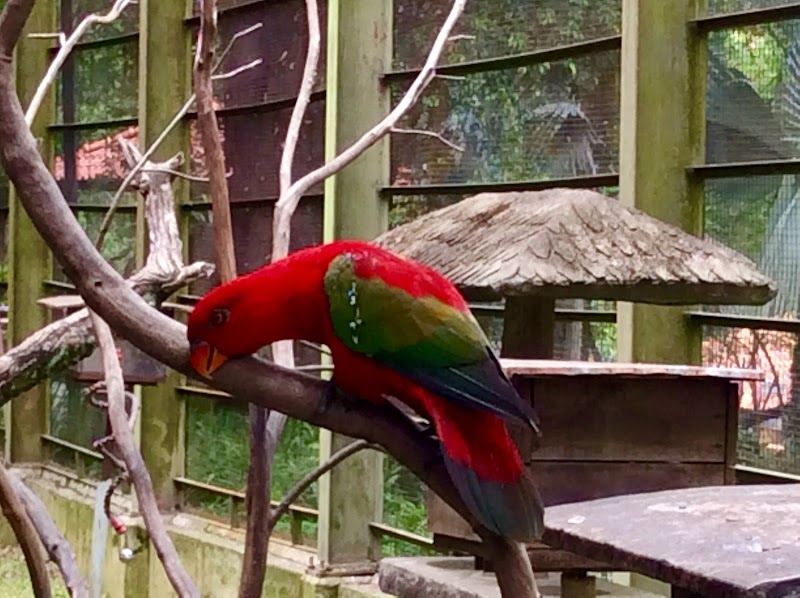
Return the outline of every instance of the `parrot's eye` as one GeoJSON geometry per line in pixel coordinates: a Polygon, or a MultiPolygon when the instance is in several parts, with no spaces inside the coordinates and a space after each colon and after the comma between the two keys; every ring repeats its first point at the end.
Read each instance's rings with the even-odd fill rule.
{"type": "Polygon", "coordinates": [[[223,325],[227,323],[229,319],[230,313],[228,309],[222,308],[217,308],[212,311],[209,318],[209,323],[211,327],[218,327],[223,325]]]}

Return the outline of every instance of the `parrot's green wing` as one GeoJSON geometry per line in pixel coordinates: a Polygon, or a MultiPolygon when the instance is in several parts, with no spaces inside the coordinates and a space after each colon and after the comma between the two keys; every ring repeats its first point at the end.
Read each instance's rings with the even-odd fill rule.
{"type": "Polygon", "coordinates": [[[532,408],[519,397],[500,366],[483,331],[469,311],[462,311],[430,295],[416,297],[395,285],[388,284],[381,276],[360,276],[356,274],[357,255],[343,254],[334,259],[326,272],[324,284],[330,307],[330,316],[335,334],[350,350],[366,355],[391,368],[438,395],[466,407],[486,410],[503,416],[516,418],[535,426],[536,417],[532,408]]]}

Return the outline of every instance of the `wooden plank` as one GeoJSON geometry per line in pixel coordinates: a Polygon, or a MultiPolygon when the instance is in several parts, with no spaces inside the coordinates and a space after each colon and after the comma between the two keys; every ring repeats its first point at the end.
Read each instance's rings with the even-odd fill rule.
{"type": "Polygon", "coordinates": [[[677,365],[650,363],[592,362],[501,358],[501,364],[507,374],[532,377],[557,376],[598,376],[672,378],[684,377],[693,378],[722,378],[740,381],[752,380],[759,381],[764,380],[764,374],[761,370],[751,369],[706,367],[687,365],[677,365]]]}
{"type": "MultiPolygon", "coordinates": [[[[18,343],[48,322],[47,311],[33,300],[43,293],[44,281],[52,276],[52,255],[20,204],[12,186],[9,198],[9,243],[8,259],[9,337],[7,346],[18,343]]],[[[29,37],[28,33],[57,31],[57,2],[38,2],[34,7],[16,49],[15,58],[17,88],[23,106],[27,106],[48,66],[50,40],[29,37]]],[[[10,405],[11,419],[9,427],[10,459],[16,462],[42,461],[44,456],[41,435],[49,431],[48,418],[47,383],[42,383],[16,398],[10,405]]],[[[34,137],[40,140],[40,151],[46,164],[53,160],[53,140],[46,126],[55,119],[55,85],[50,89],[31,127],[34,137]]]]}
{"type": "Polygon", "coordinates": [[[706,487],[637,495],[552,507],[547,511],[544,541],[553,546],[606,562],[620,570],[636,571],[701,596],[749,597],[766,596],[777,597],[798,595],[800,591],[800,549],[795,522],[800,518],[800,485],[780,485],[706,487]]]}
{"type": "Polygon", "coordinates": [[[529,467],[536,480],[544,502],[547,507],[563,504],[652,491],[724,484],[725,479],[724,466],[717,464],[647,463],[632,463],[616,462],[612,463],[554,462],[532,462],[529,467]]]}
{"type": "Polygon", "coordinates": [[[728,419],[729,387],[736,389],[736,385],[720,379],[691,378],[658,380],[650,378],[628,379],[579,376],[580,377],[535,379],[531,381],[533,401],[542,423],[543,432],[539,448],[531,455],[535,460],[697,462],[725,462],[730,440],[727,434],[728,419]]]}
{"type": "MultiPolygon", "coordinates": [[[[696,16],[700,2],[693,0],[673,0],[666,2],[647,0],[623,0],[620,103],[619,200],[696,235],[702,233],[702,182],[686,176],[685,167],[703,161],[705,134],[705,37],[686,24],[696,16]]],[[[677,363],[698,363],[700,359],[700,328],[684,317],[682,308],[621,303],[618,307],[618,359],[622,361],[677,363]]]]}
{"type": "MultiPolygon", "coordinates": [[[[349,145],[390,111],[390,91],[381,85],[380,79],[391,63],[392,3],[388,0],[375,0],[371,2],[353,2],[330,0],[327,5],[328,33],[326,88],[325,159],[329,160],[349,145]]],[[[319,481],[318,557],[322,561],[332,565],[380,559],[381,539],[368,527],[371,521],[382,521],[383,505],[383,453],[366,450],[350,457],[319,481]]],[[[379,191],[388,182],[389,164],[388,135],[342,171],[325,182],[324,235],[326,241],[341,238],[374,238],[388,226],[387,203],[380,198],[379,191]]],[[[320,430],[320,459],[324,460],[353,440],[326,430],[320,430]]]]}

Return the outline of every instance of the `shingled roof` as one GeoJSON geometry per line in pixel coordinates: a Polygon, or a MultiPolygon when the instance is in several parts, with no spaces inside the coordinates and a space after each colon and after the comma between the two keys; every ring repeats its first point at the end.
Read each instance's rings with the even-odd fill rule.
{"type": "Polygon", "coordinates": [[[776,294],[775,282],[758,271],[754,263],[740,253],[709,240],[698,238],[601,194],[589,190],[555,189],[537,192],[484,193],[430,213],[384,234],[375,241],[387,248],[428,265],[447,275],[471,300],[492,300],[507,296],[528,296],[612,299],[661,304],[764,304],[776,294]]]}

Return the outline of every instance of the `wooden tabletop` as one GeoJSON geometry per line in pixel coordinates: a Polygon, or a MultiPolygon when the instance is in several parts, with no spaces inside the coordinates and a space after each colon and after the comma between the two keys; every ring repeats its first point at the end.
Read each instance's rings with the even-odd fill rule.
{"type": "Polygon", "coordinates": [[[675,378],[679,377],[700,378],[725,378],[733,380],[747,380],[758,381],[764,379],[764,373],[759,370],[751,369],[708,367],[662,364],[572,361],[523,359],[513,359],[501,358],[501,366],[510,375],[545,377],[550,376],[597,376],[675,378]]]}
{"type": "Polygon", "coordinates": [[[635,571],[703,596],[723,597],[734,596],[776,598],[800,595],[800,484],[781,485],[746,485],[698,488],[632,495],[550,507],[546,512],[545,542],[588,558],[605,562],[620,570],[635,571]]]}

